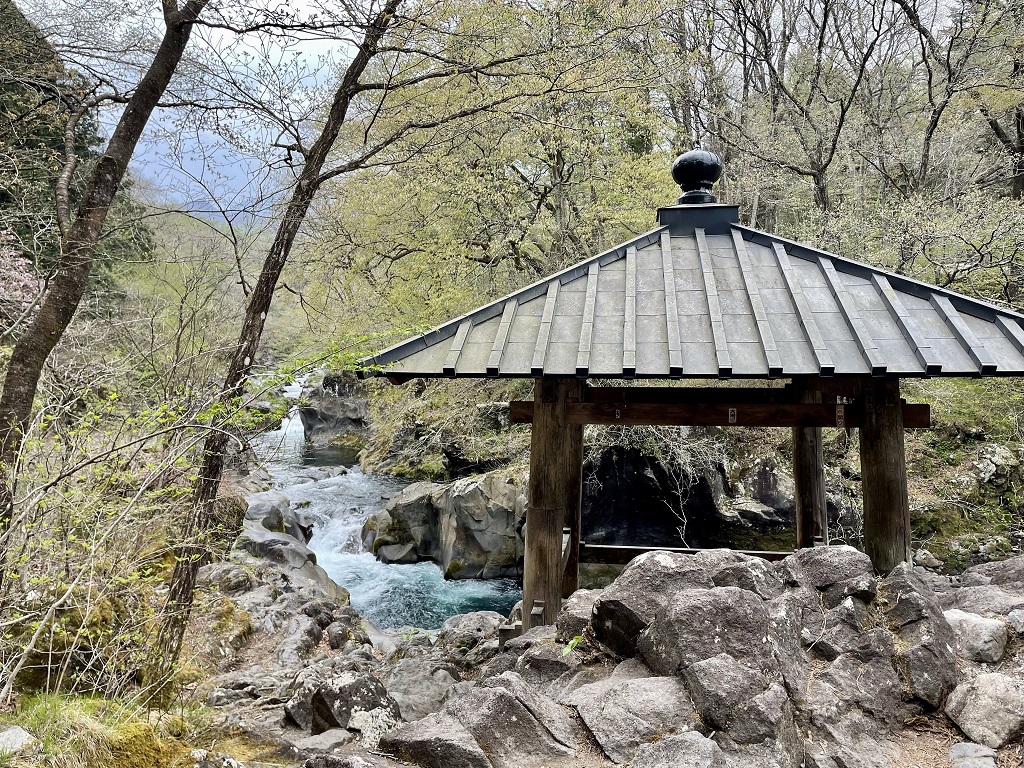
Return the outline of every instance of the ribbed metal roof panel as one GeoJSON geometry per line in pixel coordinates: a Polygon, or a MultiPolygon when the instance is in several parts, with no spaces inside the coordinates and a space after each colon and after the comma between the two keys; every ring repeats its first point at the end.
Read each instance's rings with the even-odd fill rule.
{"type": "Polygon", "coordinates": [[[735,224],[722,224],[721,205],[705,230],[699,207],[662,209],[669,224],[362,361],[367,372],[405,377],[523,377],[547,375],[629,378],[725,377],[760,378],[811,375],[1024,375],[1024,316],[948,291],[735,224]]]}

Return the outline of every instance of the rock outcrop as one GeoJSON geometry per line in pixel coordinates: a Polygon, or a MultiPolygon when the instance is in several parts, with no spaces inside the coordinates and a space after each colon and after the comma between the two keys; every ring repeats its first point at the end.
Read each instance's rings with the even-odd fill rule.
{"type": "Polygon", "coordinates": [[[381,562],[404,563],[431,560],[439,564],[448,579],[516,577],[520,575],[523,550],[523,526],[526,506],[525,489],[521,481],[498,472],[460,479],[445,485],[423,482],[410,485],[391,498],[386,508],[370,518],[363,528],[364,546],[373,551],[381,562]]]}
{"type": "Polygon", "coordinates": [[[365,433],[369,426],[369,404],[362,392],[360,384],[353,378],[341,375],[327,374],[321,384],[303,391],[301,404],[297,409],[304,431],[306,442],[324,445],[340,435],[365,433]]]}

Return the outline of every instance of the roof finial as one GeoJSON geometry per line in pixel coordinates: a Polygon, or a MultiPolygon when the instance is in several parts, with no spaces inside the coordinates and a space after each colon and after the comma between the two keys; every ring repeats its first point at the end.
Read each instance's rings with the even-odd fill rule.
{"type": "Polygon", "coordinates": [[[711,186],[721,177],[723,165],[719,156],[698,146],[676,158],[672,166],[672,174],[675,181],[685,193],[678,200],[678,204],[701,204],[716,203],[717,201],[711,190],[711,186]]]}

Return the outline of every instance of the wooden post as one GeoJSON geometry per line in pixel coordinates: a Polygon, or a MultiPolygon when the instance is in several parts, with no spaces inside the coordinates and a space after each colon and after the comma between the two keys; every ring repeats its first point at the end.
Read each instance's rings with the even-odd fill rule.
{"type": "Polygon", "coordinates": [[[566,421],[565,406],[570,397],[579,401],[583,383],[575,379],[550,379],[536,379],[531,442],[531,454],[524,562],[524,630],[541,623],[553,624],[560,609],[563,589],[561,562],[563,523],[578,521],[578,512],[567,514],[570,502],[575,504],[578,511],[580,492],[578,486],[581,470],[576,467],[582,454],[582,435],[578,441],[573,439],[573,431],[566,421]],[[539,600],[542,605],[542,618],[526,610],[526,606],[537,606],[539,600]]]}
{"type": "Polygon", "coordinates": [[[885,574],[900,563],[910,560],[911,537],[901,400],[898,380],[872,380],[865,384],[863,397],[864,413],[860,437],[860,445],[865,549],[877,573],[885,574]]]}
{"type": "Polygon", "coordinates": [[[562,576],[562,597],[567,598],[579,588],[579,572],[581,529],[583,451],[583,436],[584,426],[580,424],[566,424],[567,438],[567,474],[565,518],[562,526],[570,530],[568,548],[568,557],[562,576]]]}
{"type": "MultiPolygon", "coordinates": [[[[827,513],[823,460],[822,431],[820,427],[793,427],[792,432],[796,514],[796,549],[813,546],[816,522],[824,542],[828,544],[827,513]]],[[[819,403],[823,401],[822,393],[811,387],[803,387],[800,393],[800,402],[805,403],[819,403]]]]}

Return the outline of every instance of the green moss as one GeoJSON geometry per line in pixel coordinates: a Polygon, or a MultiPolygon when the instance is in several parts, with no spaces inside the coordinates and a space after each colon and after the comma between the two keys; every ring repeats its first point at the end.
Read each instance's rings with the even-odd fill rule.
{"type": "Polygon", "coordinates": [[[158,738],[152,726],[147,723],[135,722],[118,727],[111,735],[110,742],[111,760],[105,765],[109,768],[157,768],[171,765],[177,751],[168,743],[158,738]]]}

